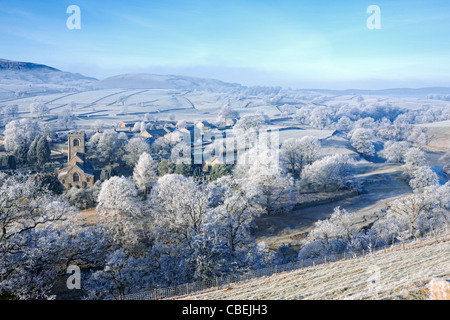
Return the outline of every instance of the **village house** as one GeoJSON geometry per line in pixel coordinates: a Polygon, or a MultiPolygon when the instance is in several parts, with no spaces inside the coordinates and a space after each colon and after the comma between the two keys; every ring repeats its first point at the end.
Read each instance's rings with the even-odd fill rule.
{"type": "Polygon", "coordinates": [[[195,125],[197,128],[201,130],[201,134],[203,135],[206,131],[216,128],[216,126],[206,121],[200,121],[195,124],[195,125]]]}
{"type": "Polygon", "coordinates": [[[143,137],[148,138],[156,139],[160,137],[164,137],[168,132],[166,130],[162,129],[146,129],[139,134],[139,135],[143,137]]]}
{"type": "Polygon", "coordinates": [[[123,121],[119,123],[118,122],[117,126],[123,128],[128,128],[130,131],[133,127],[135,122],[133,121],[123,121]]]}

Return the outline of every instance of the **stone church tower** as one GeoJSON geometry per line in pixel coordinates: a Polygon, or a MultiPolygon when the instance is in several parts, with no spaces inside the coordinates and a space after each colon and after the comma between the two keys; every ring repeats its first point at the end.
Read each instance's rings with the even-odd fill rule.
{"type": "Polygon", "coordinates": [[[75,133],[69,133],[68,136],[68,163],[77,153],[85,155],[85,133],[83,132],[77,132],[75,133]]]}
{"type": "Polygon", "coordinates": [[[85,161],[85,133],[83,132],[68,133],[68,164],[65,165],[58,170],[58,179],[64,186],[67,191],[73,187],[83,188],[91,186],[94,184],[94,171],[91,165],[85,161]]]}

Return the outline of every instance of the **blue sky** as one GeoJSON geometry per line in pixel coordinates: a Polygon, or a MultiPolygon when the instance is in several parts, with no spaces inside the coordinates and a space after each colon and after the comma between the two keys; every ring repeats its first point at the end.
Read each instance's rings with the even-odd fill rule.
{"type": "Polygon", "coordinates": [[[0,58],[41,63],[64,70],[101,78],[123,73],[149,72],[163,74],[180,74],[213,78],[250,85],[277,85],[300,88],[363,88],[372,89],[401,87],[450,86],[450,0],[408,1],[349,0],[345,1],[328,0],[290,1],[238,0],[179,1],[173,0],[121,1],[67,0],[49,1],[1,0],[0,5],[0,58]],[[78,5],[81,10],[81,30],[69,30],[66,26],[67,15],[66,10],[69,5],[78,5]],[[366,22],[370,15],[366,13],[367,6],[377,4],[381,10],[381,30],[367,29],[366,22]]]}

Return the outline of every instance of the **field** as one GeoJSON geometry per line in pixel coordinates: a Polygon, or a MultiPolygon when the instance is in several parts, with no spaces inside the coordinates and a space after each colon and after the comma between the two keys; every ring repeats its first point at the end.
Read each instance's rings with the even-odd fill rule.
{"type": "Polygon", "coordinates": [[[448,121],[443,121],[425,124],[417,125],[417,126],[425,128],[427,132],[431,137],[429,142],[427,146],[429,150],[440,151],[445,151],[449,150],[450,144],[449,138],[450,136],[450,120],[448,121]]]}
{"type": "Polygon", "coordinates": [[[449,234],[447,233],[437,244],[432,237],[428,244],[417,241],[413,243],[411,248],[407,247],[404,252],[400,247],[393,251],[381,251],[372,255],[325,264],[289,272],[284,272],[267,277],[232,284],[218,290],[194,294],[180,298],[191,300],[259,300],[263,299],[278,300],[332,300],[353,299],[358,300],[381,299],[424,300],[429,299],[429,291],[428,284],[434,278],[448,278],[450,274],[450,249],[449,234]]]}

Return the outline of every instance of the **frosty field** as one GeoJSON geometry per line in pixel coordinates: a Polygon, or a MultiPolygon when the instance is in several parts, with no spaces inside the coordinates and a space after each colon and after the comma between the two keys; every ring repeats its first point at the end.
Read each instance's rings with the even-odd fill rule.
{"type": "Polygon", "coordinates": [[[448,234],[440,239],[440,243],[433,243],[434,239],[430,240],[428,244],[422,243],[422,247],[416,242],[415,246],[404,251],[400,248],[396,248],[396,251],[384,253],[382,250],[378,253],[355,259],[343,260],[301,270],[281,273],[267,277],[247,281],[243,283],[236,283],[219,290],[190,295],[181,299],[196,300],[262,300],[266,299],[277,300],[303,300],[345,300],[349,299],[358,300],[386,299],[393,300],[402,299],[425,300],[429,299],[429,281],[434,278],[448,278],[450,274],[450,238],[448,234]]]}

